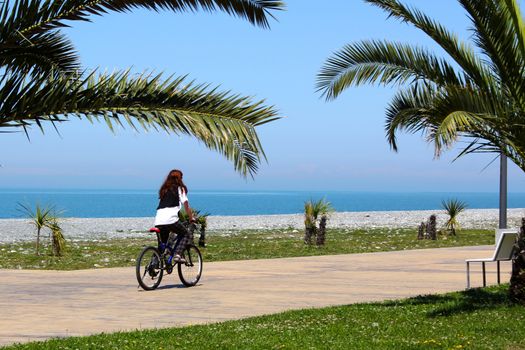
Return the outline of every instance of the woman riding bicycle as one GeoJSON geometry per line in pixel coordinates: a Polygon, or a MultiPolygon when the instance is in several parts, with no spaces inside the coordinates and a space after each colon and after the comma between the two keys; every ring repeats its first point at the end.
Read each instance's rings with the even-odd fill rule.
{"type": "Polygon", "coordinates": [[[177,241],[175,245],[175,250],[173,258],[173,262],[181,262],[181,254],[183,250],[190,241],[190,234],[186,228],[180,223],[178,215],[182,205],[184,205],[185,210],[188,215],[191,223],[195,222],[192,211],[190,207],[187,195],[188,191],[183,181],[183,173],[179,170],[174,170],[170,171],[159,191],[159,203],[157,210],[154,224],[160,231],[160,238],[163,243],[167,242],[171,231],[177,234],[177,241]]]}

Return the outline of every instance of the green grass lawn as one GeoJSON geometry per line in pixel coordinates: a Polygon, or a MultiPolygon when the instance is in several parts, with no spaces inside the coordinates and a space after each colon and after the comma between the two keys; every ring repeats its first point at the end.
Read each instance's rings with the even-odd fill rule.
{"type": "MultiPolygon", "coordinates": [[[[440,236],[437,241],[415,239],[417,235],[416,230],[404,229],[374,229],[364,230],[334,229],[328,231],[326,246],[319,248],[303,244],[303,232],[291,229],[280,230],[213,232],[207,235],[207,247],[202,249],[204,262],[217,261],[271,258],[371,252],[461,246],[494,244],[494,233],[490,230],[463,230],[455,237],[440,236]]],[[[42,249],[44,253],[40,256],[35,255],[34,243],[0,244],[0,268],[20,269],[50,269],[67,270],[112,267],[134,266],[136,257],[144,245],[157,244],[148,233],[144,235],[150,238],[80,241],[68,241],[68,248],[63,257],[54,257],[49,254],[49,249],[42,249]]]]}
{"type": "Polygon", "coordinates": [[[423,296],[397,301],[301,310],[214,324],[156,330],[149,330],[53,340],[9,347],[7,349],[216,349],[447,349],[503,349],[510,350],[525,349],[525,311],[523,306],[511,305],[507,298],[507,284],[502,286],[438,295],[423,296]]]}

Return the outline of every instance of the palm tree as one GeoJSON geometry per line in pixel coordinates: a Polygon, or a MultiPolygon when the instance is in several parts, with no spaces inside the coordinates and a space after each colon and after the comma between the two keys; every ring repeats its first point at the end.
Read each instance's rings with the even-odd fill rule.
{"type": "Polygon", "coordinates": [[[70,26],[70,21],[90,21],[91,16],[102,15],[110,11],[127,12],[140,7],[156,11],[169,10],[176,12],[211,11],[219,10],[244,19],[255,25],[265,28],[269,27],[268,19],[273,16],[272,12],[283,9],[284,5],[281,1],[267,0],[68,0],[5,0],[0,3],[0,129],[21,129],[27,133],[30,126],[35,125],[43,130],[44,123],[56,126],[75,117],[92,121],[105,121],[111,130],[116,125],[127,125],[132,128],[163,130],[169,133],[190,135],[204,143],[208,148],[218,151],[234,163],[235,169],[245,176],[256,174],[260,160],[264,158],[264,152],[257,136],[255,128],[278,118],[274,107],[264,105],[264,101],[254,101],[250,98],[228,92],[223,92],[206,84],[197,84],[184,77],[165,77],[161,74],[144,73],[134,77],[129,70],[109,74],[82,68],[73,44],[60,28],[70,26]]]}
{"type": "Polygon", "coordinates": [[[58,217],[52,217],[49,221],[48,227],[51,231],[51,240],[52,254],[55,256],[62,256],[66,246],[66,241],[63,235],[63,231],[58,221],[58,217]]]}
{"type": "Polygon", "coordinates": [[[437,232],[436,225],[437,227],[436,215],[432,214],[429,218],[426,224],[426,232],[429,239],[433,240],[437,240],[437,232]]]}
{"type": "Polygon", "coordinates": [[[29,217],[31,221],[31,224],[35,226],[36,232],[36,255],[40,255],[40,238],[41,232],[44,227],[50,227],[57,216],[54,206],[47,206],[43,207],[36,203],[35,209],[26,204],[18,203],[20,211],[29,217]]]}
{"type": "Polygon", "coordinates": [[[312,237],[316,235],[316,228],[315,221],[313,204],[311,200],[304,203],[304,211],[305,221],[304,219],[305,228],[304,243],[308,245],[311,245],[312,241],[312,237]]]}
{"type": "Polygon", "coordinates": [[[449,216],[449,218],[445,224],[445,227],[450,231],[452,235],[456,236],[456,229],[460,229],[460,225],[456,217],[468,207],[466,203],[456,199],[450,199],[446,201],[442,201],[442,207],[446,212],[449,216]]]}
{"type": "Polygon", "coordinates": [[[329,202],[324,199],[321,199],[313,203],[313,208],[314,216],[315,220],[319,222],[319,228],[317,231],[316,244],[318,247],[325,244],[326,236],[326,227],[328,218],[328,214],[334,210],[330,202],[329,202]]]}
{"type": "Polygon", "coordinates": [[[326,233],[326,227],[327,217],[329,213],[333,211],[333,209],[330,202],[329,202],[324,199],[321,199],[317,201],[312,201],[312,200],[305,202],[304,206],[305,210],[305,233],[304,242],[309,245],[311,244],[311,240],[313,236],[316,236],[316,245],[319,246],[324,245],[326,233]],[[317,226],[319,222],[319,228],[317,226]]]}
{"type": "Polygon", "coordinates": [[[457,0],[466,10],[472,23],[474,45],[459,40],[456,35],[420,11],[404,5],[399,0],[364,0],[386,11],[389,16],[411,24],[424,32],[446,51],[455,64],[421,47],[386,41],[369,40],[347,45],[328,59],[318,76],[318,87],[328,99],[336,98],[345,88],[370,83],[389,85],[409,85],[394,97],[387,110],[386,131],[388,141],[393,149],[397,151],[396,132],[401,129],[413,133],[423,131],[434,145],[437,156],[461,137],[469,139],[469,144],[457,157],[474,152],[500,152],[506,155],[525,171],[525,43],[525,34],[523,18],[516,0],[457,0]]]}
{"type": "Polygon", "coordinates": [[[326,213],[321,215],[321,217],[319,221],[319,228],[318,233],[316,239],[316,245],[319,247],[324,245],[326,240],[326,229],[328,217],[326,213]]]}
{"type": "MultiPolygon", "coordinates": [[[[200,247],[206,247],[206,239],[207,219],[210,214],[209,213],[201,214],[201,211],[193,208],[191,208],[193,216],[197,223],[200,227],[199,232],[200,234],[198,243],[200,247]]],[[[189,216],[183,207],[179,212],[179,219],[185,224],[189,225],[189,216]]],[[[192,233],[193,235],[193,230],[192,233]]]]}
{"type": "MultiPolygon", "coordinates": [[[[449,55],[447,60],[422,47],[386,41],[370,40],[347,45],[328,59],[318,75],[317,86],[327,99],[334,99],[348,87],[374,83],[385,85],[405,86],[393,99],[387,109],[386,130],[387,139],[393,150],[397,152],[396,131],[403,130],[413,133],[424,132],[428,141],[434,144],[436,157],[461,137],[468,140],[468,145],[459,153],[458,157],[475,152],[495,152],[505,155],[525,172],[525,25],[517,0],[457,0],[466,11],[472,26],[472,43],[463,41],[439,23],[415,8],[407,6],[397,0],[364,0],[384,10],[388,16],[413,25],[428,35],[449,55]]],[[[522,297],[525,301],[525,290],[522,297]]]]}
{"type": "Polygon", "coordinates": [[[426,230],[426,226],[425,222],[421,222],[421,223],[418,228],[418,234],[417,239],[420,240],[424,239],[426,235],[425,234],[426,230]]]}

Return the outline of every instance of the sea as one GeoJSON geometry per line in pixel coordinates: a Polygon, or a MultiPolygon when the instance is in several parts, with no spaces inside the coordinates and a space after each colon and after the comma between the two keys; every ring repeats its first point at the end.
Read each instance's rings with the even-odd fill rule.
{"type": "MultiPolygon", "coordinates": [[[[204,214],[226,216],[287,214],[302,213],[305,201],[326,199],[337,212],[350,211],[354,212],[371,211],[432,210],[440,209],[442,201],[450,199],[457,199],[467,203],[468,208],[499,208],[499,193],[466,192],[462,193],[454,192],[363,192],[341,191],[240,191],[194,190],[189,193],[190,205],[204,214]]],[[[67,189],[62,190],[36,189],[27,190],[17,189],[0,189],[0,218],[23,218],[27,216],[21,209],[21,205],[32,208],[38,204],[42,207],[53,207],[61,212],[61,217],[96,218],[119,217],[154,217],[158,200],[156,190],[84,190],[67,189]]],[[[525,208],[525,193],[508,193],[508,208],[525,208]]]]}

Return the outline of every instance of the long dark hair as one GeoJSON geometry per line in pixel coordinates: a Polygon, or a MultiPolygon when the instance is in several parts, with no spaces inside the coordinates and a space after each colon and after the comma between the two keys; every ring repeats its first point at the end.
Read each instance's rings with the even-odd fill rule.
{"type": "Polygon", "coordinates": [[[170,171],[166,179],[162,185],[159,191],[159,199],[162,199],[166,193],[170,190],[177,191],[177,188],[180,187],[184,190],[185,193],[189,193],[188,192],[187,188],[182,179],[183,175],[182,171],[178,170],[179,169],[175,169],[170,171]]]}

